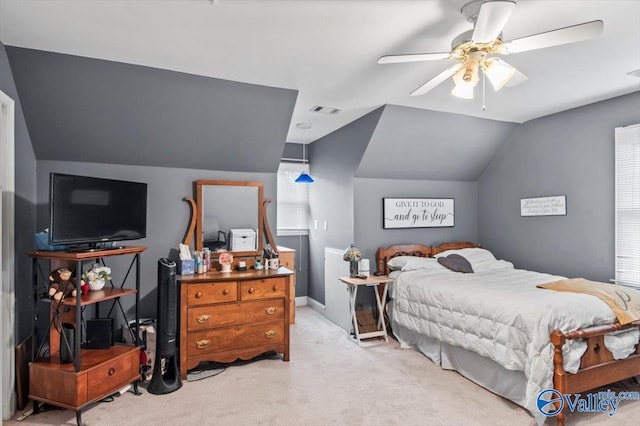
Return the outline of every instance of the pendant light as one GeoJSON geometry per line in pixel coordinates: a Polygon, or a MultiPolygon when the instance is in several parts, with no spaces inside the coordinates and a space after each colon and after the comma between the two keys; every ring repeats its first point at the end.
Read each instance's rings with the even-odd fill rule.
{"type": "MultiPolygon", "coordinates": [[[[299,176],[295,179],[295,183],[306,183],[306,184],[314,182],[313,178],[303,170],[299,176]]],[[[297,123],[296,127],[304,131],[311,128],[311,123],[302,122],[304,123],[297,123]]],[[[302,163],[307,165],[306,156],[306,141],[303,140],[303,159],[302,163]]]]}

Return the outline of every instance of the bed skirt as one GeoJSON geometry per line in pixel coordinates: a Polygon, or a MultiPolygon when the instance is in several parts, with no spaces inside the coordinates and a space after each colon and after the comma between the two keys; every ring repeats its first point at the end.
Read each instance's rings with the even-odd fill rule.
{"type": "Polygon", "coordinates": [[[492,360],[460,347],[450,345],[433,338],[428,337],[408,329],[397,323],[392,318],[391,323],[392,332],[399,342],[402,348],[412,348],[422,353],[441,368],[456,371],[465,377],[488,390],[509,400],[525,408],[525,400],[526,378],[523,371],[508,370],[492,360]]]}

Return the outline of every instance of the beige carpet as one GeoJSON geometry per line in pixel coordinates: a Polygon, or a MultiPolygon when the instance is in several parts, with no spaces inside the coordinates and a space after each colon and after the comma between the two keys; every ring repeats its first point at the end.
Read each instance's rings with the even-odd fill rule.
{"type": "MultiPolygon", "coordinates": [[[[309,307],[300,307],[296,314],[296,324],[291,327],[291,362],[285,363],[278,359],[265,359],[230,368],[218,375],[197,381],[185,382],[180,390],[167,395],[151,395],[141,386],[142,395],[125,394],[108,403],[102,402],[85,409],[81,415],[86,425],[380,425],[535,425],[534,419],[524,409],[485,390],[454,372],[442,370],[422,355],[412,350],[401,350],[393,339],[388,344],[382,340],[368,341],[365,347],[360,347],[346,337],[346,332],[309,307]]],[[[568,425],[637,425],[640,417],[640,401],[623,402],[614,418],[599,414],[568,415],[568,425]]],[[[15,418],[2,423],[8,425],[75,425],[75,413],[65,410],[52,410],[28,417],[19,423],[15,418]]]]}

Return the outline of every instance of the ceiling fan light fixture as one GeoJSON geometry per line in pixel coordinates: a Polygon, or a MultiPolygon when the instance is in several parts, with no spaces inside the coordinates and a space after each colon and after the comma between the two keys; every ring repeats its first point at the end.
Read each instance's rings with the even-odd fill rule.
{"type": "Polygon", "coordinates": [[[451,94],[459,98],[466,99],[473,99],[473,97],[474,87],[470,85],[466,84],[462,85],[457,85],[452,89],[451,94]]]}
{"type": "Polygon", "coordinates": [[[455,86],[451,93],[457,97],[465,99],[473,99],[473,91],[479,80],[478,71],[478,61],[472,58],[471,58],[453,74],[453,79],[455,86]]]}
{"type": "Polygon", "coordinates": [[[511,66],[503,61],[496,59],[489,59],[482,62],[482,69],[494,88],[495,91],[498,91],[507,84],[514,74],[516,70],[511,66]]]}

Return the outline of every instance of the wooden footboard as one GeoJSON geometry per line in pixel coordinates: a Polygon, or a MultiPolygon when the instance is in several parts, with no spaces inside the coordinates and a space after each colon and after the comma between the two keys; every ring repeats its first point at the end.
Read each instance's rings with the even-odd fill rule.
{"type": "MultiPolygon", "coordinates": [[[[553,381],[554,387],[560,394],[570,394],[579,393],[635,376],[640,374],[640,344],[636,344],[636,351],[626,358],[621,360],[615,360],[609,350],[605,347],[604,340],[605,334],[616,331],[633,328],[639,328],[640,324],[632,324],[622,325],[615,323],[578,330],[566,334],[559,331],[553,331],[550,336],[551,342],[554,346],[554,374],[553,381]],[[562,348],[565,342],[570,339],[584,339],[587,344],[587,350],[581,359],[580,370],[574,374],[565,372],[563,366],[563,359],[562,348]]],[[[557,415],[557,425],[562,426],[565,421],[565,409],[557,415]]]]}

